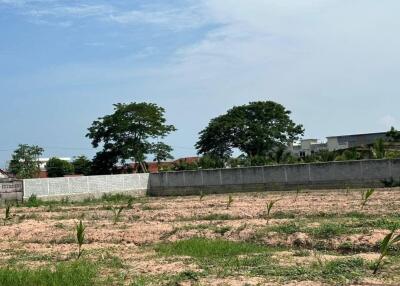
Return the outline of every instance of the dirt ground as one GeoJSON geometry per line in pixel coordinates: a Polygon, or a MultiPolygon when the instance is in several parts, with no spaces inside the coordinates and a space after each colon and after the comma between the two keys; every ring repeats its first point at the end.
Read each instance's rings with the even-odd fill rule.
{"type": "Polygon", "coordinates": [[[81,219],[86,226],[86,241],[83,246],[85,259],[103,262],[100,275],[104,277],[113,277],[109,285],[162,285],[162,277],[173,276],[183,272],[200,273],[196,279],[183,279],[174,285],[297,285],[303,286],[332,285],[400,285],[400,262],[398,250],[389,258],[378,276],[370,275],[368,265],[362,277],[344,282],[332,282],[321,277],[303,278],[292,281],[284,275],[273,276],[258,274],[253,271],[236,271],[224,274],[210,270],[205,274],[203,265],[191,257],[160,255],[155,246],[197,237],[250,243],[275,248],[271,258],[282,267],[300,267],[324,263],[340,258],[358,257],[371,265],[379,256],[379,244],[389,231],[386,226],[390,223],[400,223],[400,189],[382,189],[376,191],[362,210],[361,203],[361,190],[306,191],[296,192],[274,192],[239,194],[232,194],[233,203],[228,207],[228,195],[214,195],[183,197],[155,198],[136,198],[128,208],[126,201],[111,202],[107,201],[89,202],[78,204],[65,203],[44,205],[37,207],[14,207],[10,210],[13,218],[0,227],[0,266],[21,265],[34,268],[75,259],[77,248],[75,241],[75,224],[81,219]],[[125,206],[118,221],[114,225],[112,208],[125,206]],[[272,201],[276,201],[268,217],[266,211],[266,205],[272,201]],[[137,277],[142,277],[145,282],[134,284],[137,277]]]}

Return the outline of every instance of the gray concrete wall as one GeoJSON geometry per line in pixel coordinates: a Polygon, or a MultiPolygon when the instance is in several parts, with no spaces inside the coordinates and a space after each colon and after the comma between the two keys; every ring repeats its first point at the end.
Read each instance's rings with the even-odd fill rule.
{"type": "Polygon", "coordinates": [[[44,179],[31,179],[23,180],[24,190],[24,198],[26,199],[33,195],[43,199],[57,199],[67,197],[81,199],[87,197],[98,197],[105,193],[114,193],[116,192],[129,194],[135,196],[145,196],[149,186],[149,174],[127,174],[125,175],[91,176],[79,177],[52,178],[44,179]]]}
{"type": "Polygon", "coordinates": [[[149,189],[148,194],[154,196],[183,195],[190,195],[199,194],[201,191],[209,193],[224,193],[242,191],[287,190],[299,188],[305,188],[309,189],[318,188],[374,187],[378,187],[383,185],[382,181],[392,178],[396,180],[400,180],[400,160],[371,160],[336,162],[308,164],[284,165],[259,167],[224,169],[175,172],[171,172],[156,174],[151,174],[149,180],[149,189]]]}
{"type": "Polygon", "coordinates": [[[19,180],[11,179],[0,179],[0,204],[2,204],[9,201],[22,201],[23,193],[23,182],[19,180]]]}

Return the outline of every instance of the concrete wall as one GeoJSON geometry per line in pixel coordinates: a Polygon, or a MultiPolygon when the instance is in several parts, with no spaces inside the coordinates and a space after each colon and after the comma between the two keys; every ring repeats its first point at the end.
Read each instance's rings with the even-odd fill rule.
{"type": "Polygon", "coordinates": [[[289,189],[304,188],[310,189],[317,188],[373,187],[382,186],[382,180],[393,178],[397,180],[400,179],[400,160],[365,160],[361,161],[354,161],[306,164],[288,165],[242,168],[211,170],[172,172],[155,174],[151,174],[150,179],[150,186],[148,194],[153,196],[170,195],[188,195],[199,194],[201,191],[209,193],[223,193],[239,191],[287,190],[289,189]]]}
{"type": "Polygon", "coordinates": [[[23,182],[19,180],[9,179],[0,179],[0,204],[1,204],[8,201],[22,201],[23,193],[23,182]]]}
{"type": "Polygon", "coordinates": [[[65,197],[69,197],[84,198],[90,196],[98,197],[105,193],[114,193],[112,192],[127,193],[136,196],[145,196],[148,189],[149,174],[129,174],[125,175],[92,176],[80,177],[53,178],[43,179],[28,179],[23,181],[24,187],[24,199],[28,199],[32,194],[43,199],[55,199],[65,197]]]}

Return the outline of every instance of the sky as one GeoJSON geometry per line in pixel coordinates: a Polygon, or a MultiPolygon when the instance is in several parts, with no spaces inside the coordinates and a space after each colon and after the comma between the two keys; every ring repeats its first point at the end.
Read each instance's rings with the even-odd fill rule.
{"type": "Polygon", "coordinates": [[[324,139],[326,136],[387,131],[391,126],[400,127],[400,39],[398,30],[400,26],[400,0],[153,0],[79,0],[0,0],[0,167],[4,166],[18,144],[36,144],[46,149],[45,156],[74,156],[84,154],[91,157],[95,152],[85,135],[90,124],[99,117],[112,113],[114,103],[153,102],[165,108],[168,121],[179,129],[165,140],[174,147],[175,158],[196,155],[194,145],[198,138],[198,134],[208,123],[210,119],[223,113],[231,107],[259,100],[272,100],[280,103],[292,111],[293,120],[304,125],[306,138],[324,139]]]}

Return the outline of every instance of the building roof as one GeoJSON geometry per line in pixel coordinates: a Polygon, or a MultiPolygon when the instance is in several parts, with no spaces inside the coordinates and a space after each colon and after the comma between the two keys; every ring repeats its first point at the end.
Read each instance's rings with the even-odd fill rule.
{"type": "Polygon", "coordinates": [[[347,137],[351,137],[366,136],[370,136],[377,135],[377,136],[381,135],[385,135],[388,133],[386,132],[378,132],[374,133],[370,133],[358,134],[345,135],[333,136],[329,136],[325,138],[330,138],[347,137]]]}
{"type": "Polygon", "coordinates": [[[9,174],[1,169],[0,170],[0,175],[2,175],[8,178],[9,176],[9,174]]]}

